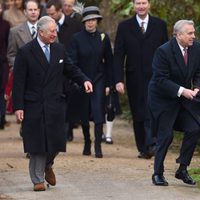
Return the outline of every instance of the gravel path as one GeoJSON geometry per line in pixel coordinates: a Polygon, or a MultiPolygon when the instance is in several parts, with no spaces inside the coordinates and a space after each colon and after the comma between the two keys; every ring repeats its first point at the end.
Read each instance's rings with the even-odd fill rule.
{"type": "MultiPolygon", "coordinates": [[[[200,200],[200,189],[195,186],[188,186],[173,177],[177,167],[175,163],[176,154],[170,151],[165,162],[166,168],[165,176],[169,183],[169,187],[157,187],[151,184],[151,177],[153,165],[153,159],[149,160],[142,160],[137,158],[137,151],[133,139],[131,125],[121,119],[116,119],[113,132],[114,145],[103,144],[104,159],[96,159],[94,155],[87,157],[81,155],[83,146],[83,138],[80,129],[75,129],[75,140],[67,145],[67,153],[61,153],[57,158],[54,167],[57,179],[57,186],[48,188],[45,192],[32,192],[32,186],[28,173],[28,159],[25,158],[22,142],[19,136],[19,125],[15,123],[15,116],[8,116],[8,120],[12,122],[10,127],[6,127],[5,131],[0,131],[0,200],[34,200],[38,199],[45,200],[141,200],[200,200]]],[[[199,166],[200,158],[195,156],[191,167],[195,167],[199,166]]]]}

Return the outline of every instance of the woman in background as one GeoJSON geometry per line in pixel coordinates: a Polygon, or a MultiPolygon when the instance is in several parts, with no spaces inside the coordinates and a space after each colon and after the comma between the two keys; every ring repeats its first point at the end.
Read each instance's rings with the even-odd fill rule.
{"type": "Polygon", "coordinates": [[[109,93],[109,89],[111,85],[112,66],[113,62],[113,56],[110,41],[108,35],[104,33],[100,33],[97,29],[98,24],[102,19],[98,8],[94,6],[90,6],[83,9],[83,17],[82,22],[84,23],[85,29],[78,33],[74,34],[71,43],[70,47],[68,51],[70,57],[74,64],[78,66],[91,80],[93,84],[94,91],[90,94],[86,94],[82,93],[79,99],[80,101],[80,116],[81,124],[85,142],[83,151],[83,155],[91,155],[90,127],[89,122],[92,121],[94,122],[94,127],[95,143],[94,147],[95,151],[95,155],[98,159],[103,157],[101,145],[103,130],[103,124],[105,121],[105,95],[109,93]]]}
{"type": "Polygon", "coordinates": [[[14,6],[11,6],[9,9],[5,10],[4,15],[3,13],[3,18],[9,22],[11,27],[17,26],[18,25],[26,21],[26,18],[24,14],[24,0],[14,0],[14,6]]]}

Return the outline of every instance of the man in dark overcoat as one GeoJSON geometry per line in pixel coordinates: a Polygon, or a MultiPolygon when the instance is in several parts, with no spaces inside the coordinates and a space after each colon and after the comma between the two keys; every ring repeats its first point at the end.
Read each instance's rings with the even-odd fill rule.
{"type": "Polygon", "coordinates": [[[154,173],[152,177],[153,184],[167,186],[168,184],[163,175],[164,171],[164,161],[168,148],[172,141],[173,135],[173,129],[185,132],[179,156],[176,161],[180,166],[176,172],[175,177],[182,180],[186,184],[194,185],[195,181],[188,175],[187,168],[191,161],[200,132],[200,110],[199,97],[197,98],[200,86],[200,44],[194,40],[195,38],[195,30],[193,21],[187,20],[179,20],[174,26],[174,37],[168,42],[157,49],[153,61],[153,75],[149,84],[148,101],[150,107],[150,111],[152,119],[152,127],[157,136],[156,151],[154,166],[154,173]]]}
{"type": "MultiPolygon", "coordinates": [[[[65,15],[62,10],[62,2],[57,0],[50,0],[47,2],[46,9],[47,15],[48,15],[54,19],[57,23],[57,27],[58,33],[57,32],[59,42],[63,44],[66,48],[67,51],[67,49],[72,36],[74,33],[79,32],[83,29],[83,25],[81,21],[70,17],[65,15]]],[[[73,123],[78,122],[79,122],[79,110],[78,103],[79,95],[78,90],[79,88],[76,83],[66,79],[64,83],[64,92],[67,94],[68,98],[66,101],[67,106],[66,107],[67,111],[66,120],[67,133],[66,136],[68,141],[72,141],[73,139],[73,123]],[[77,90],[73,89],[77,87],[77,90]]]]}
{"type": "Polygon", "coordinates": [[[56,183],[55,175],[52,169],[54,159],[59,152],[66,152],[66,137],[64,132],[65,124],[65,97],[63,94],[63,79],[65,75],[72,79],[84,87],[86,92],[92,92],[92,86],[89,80],[80,70],[80,69],[71,64],[70,60],[67,56],[64,46],[55,42],[57,35],[56,23],[51,17],[45,16],[40,19],[37,24],[38,30],[38,37],[21,48],[19,50],[16,57],[14,67],[13,101],[14,109],[17,119],[22,122],[22,132],[24,148],[24,151],[30,153],[29,171],[31,179],[34,185],[34,191],[41,191],[45,190],[44,181],[44,173],[45,175],[45,180],[51,185],[55,185],[56,183]]]}
{"type": "Polygon", "coordinates": [[[115,41],[114,56],[114,65],[116,88],[119,93],[124,93],[124,66],[125,68],[127,93],[132,116],[133,120],[133,126],[137,148],[139,152],[138,158],[151,158],[153,152],[152,151],[154,142],[152,134],[150,130],[149,115],[147,109],[147,92],[148,84],[152,74],[152,60],[154,53],[157,48],[168,40],[166,23],[160,19],[152,16],[148,14],[150,7],[150,0],[133,0],[134,5],[134,9],[136,13],[133,17],[120,23],[118,27],[115,41]]]}

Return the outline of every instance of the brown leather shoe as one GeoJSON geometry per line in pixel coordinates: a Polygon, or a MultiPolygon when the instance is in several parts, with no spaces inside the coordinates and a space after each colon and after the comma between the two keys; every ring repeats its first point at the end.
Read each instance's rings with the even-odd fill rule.
{"type": "Polygon", "coordinates": [[[56,178],[52,168],[46,168],[45,171],[45,179],[50,185],[55,186],[56,184],[56,178]]]}
{"type": "Polygon", "coordinates": [[[46,189],[44,183],[37,183],[39,184],[35,184],[33,190],[36,191],[45,191],[46,189]]]}

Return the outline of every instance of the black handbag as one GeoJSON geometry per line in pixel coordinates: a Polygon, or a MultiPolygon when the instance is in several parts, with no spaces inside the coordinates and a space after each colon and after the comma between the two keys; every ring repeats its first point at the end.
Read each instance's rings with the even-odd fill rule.
{"type": "Polygon", "coordinates": [[[108,99],[106,107],[107,119],[107,121],[113,121],[115,117],[116,111],[116,109],[114,103],[114,96],[116,91],[112,88],[111,88],[108,96],[107,97],[108,99]]]}

